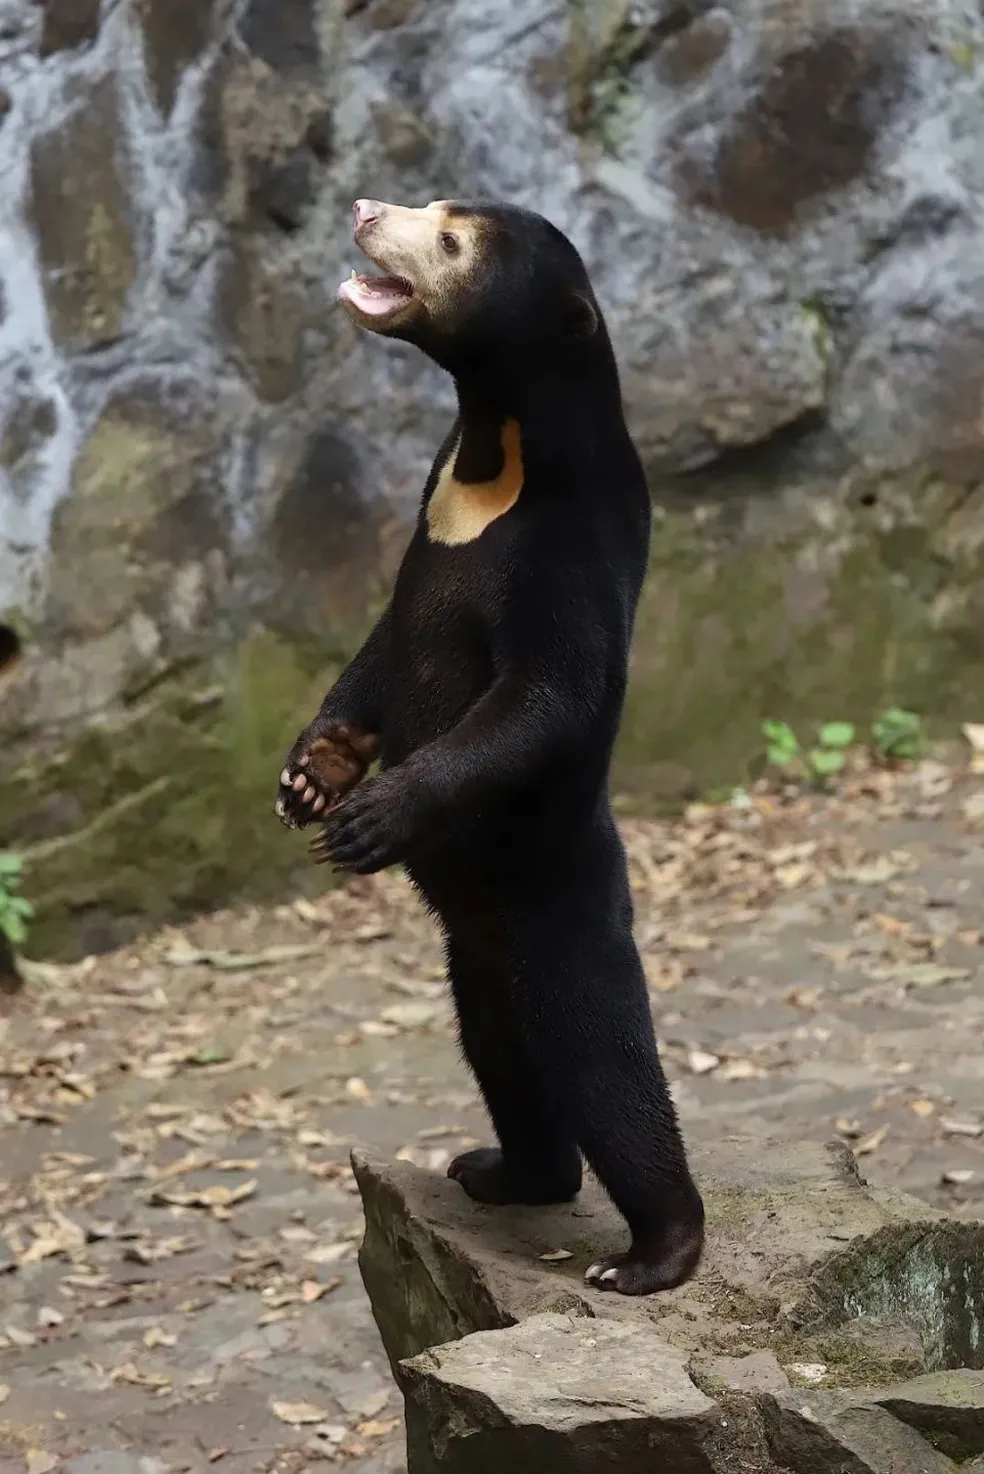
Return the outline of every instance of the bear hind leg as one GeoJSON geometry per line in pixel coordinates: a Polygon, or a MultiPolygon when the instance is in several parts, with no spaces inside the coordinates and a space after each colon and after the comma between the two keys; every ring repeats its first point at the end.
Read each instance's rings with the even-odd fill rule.
{"type": "Polygon", "coordinates": [[[461,1046],[481,1091],[500,1145],[466,1152],[453,1159],[447,1172],[474,1200],[488,1204],[547,1205],[571,1201],[581,1189],[582,1159],[573,1133],[547,1098],[514,1019],[510,979],[471,949],[452,944],[448,950],[449,974],[457,1011],[461,1046]]]}

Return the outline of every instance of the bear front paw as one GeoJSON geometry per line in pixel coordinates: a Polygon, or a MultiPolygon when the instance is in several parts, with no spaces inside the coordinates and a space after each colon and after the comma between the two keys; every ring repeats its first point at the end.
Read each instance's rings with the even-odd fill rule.
{"type": "Polygon", "coordinates": [[[308,730],[293,747],[281,773],[275,812],[288,828],[300,828],[317,821],[345,794],[361,781],[378,751],[378,738],[346,724],[333,722],[321,729],[308,730]]]}

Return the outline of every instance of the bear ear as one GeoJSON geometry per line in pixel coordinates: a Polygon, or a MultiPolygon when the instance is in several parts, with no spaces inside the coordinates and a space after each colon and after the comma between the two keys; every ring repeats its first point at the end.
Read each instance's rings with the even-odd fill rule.
{"type": "Polygon", "coordinates": [[[567,308],[565,325],[570,339],[578,341],[585,341],[593,337],[598,330],[599,320],[597,310],[589,298],[578,291],[571,295],[567,308]]]}

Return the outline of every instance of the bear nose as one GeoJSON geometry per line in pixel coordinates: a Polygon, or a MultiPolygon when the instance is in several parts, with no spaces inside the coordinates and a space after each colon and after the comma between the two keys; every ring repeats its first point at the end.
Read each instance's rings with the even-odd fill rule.
{"type": "Polygon", "coordinates": [[[369,199],[359,199],[354,202],[353,209],[355,230],[369,225],[377,220],[382,211],[382,205],[377,201],[369,199]]]}

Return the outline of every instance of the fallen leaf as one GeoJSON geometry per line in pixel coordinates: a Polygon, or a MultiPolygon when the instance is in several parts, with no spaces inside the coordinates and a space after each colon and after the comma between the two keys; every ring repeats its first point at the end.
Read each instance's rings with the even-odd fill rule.
{"type": "Polygon", "coordinates": [[[143,1343],[146,1348],[151,1349],[158,1347],[172,1347],[178,1342],[175,1334],[167,1333],[158,1327],[152,1327],[145,1332],[143,1339],[143,1343]]]}
{"type": "Polygon", "coordinates": [[[421,1028],[432,1023],[442,1015],[443,1011],[439,1003],[413,1000],[387,1006],[379,1017],[384,1024],[391,1024],[404,1029],[412,1029],[421,1028]]]}
{"type": "Polygon", "coordinates": [[[335,1276],[324,1282],[312,1280],[303,1281],[301,1287],[301,1298],[303,1303],[311,1304],[316,1302],[339,1287],[342,1283],[341,1277],[335,1276]]]}
{"type": "Polygon", "coordinates": [[[326,1411],[308,1403],[298,1403],[272,1402],[271,1407],[273,1412],[278,1419],[292,1426],[299,1426],[323,1423],[328,1416],[326,1411]]]}
{"type": "Polygon", "coordinates": [[[855,1143],[852,1149],[855,1156],[860,1156],[872,1154],[880,1147],[889,1133],[890,1126],[886,1123],[855,1143]]]}
{"type": "Polygon", "coordinates": [[[725,1061],[716,1074],[716,1078],[726,1082],[764,1078],[766,1072],[762,1067],[747,1059],[730,1059],[725,1061]]]}
{"type": "Polygon", "coordinates": [[[249,970],[303,959],[320,955],[324,948],[319,944],[272,946],[256,953],[238,953],[217,949],[195,949],[185,945],[176,945],[165,954],[163,960],[168,965],[177,968],[199,965],[210,965],[218,970],[231,971],[249,970]]]}
{"type": "Polygon", "coordinates": [[[303,1257],[308,1262],[322,1265],[335,1263],[349,1255],[352,1251],[352,1245],[348,1243],[335,1243],[315,1248],[307,1252],[303,1257]]]}
{"type": "Polygon", "coordinates": [[[918,1116],[924,1118],[931,1116],[935,1113],[936,1107],[933,1101],[925,1099],[917,1099],[910,1102],[910,1109],[918,1116]]]}
{"type": "Polygon", "coordinates": [[[23,1348],[31,1347],[37,1345],[37,1338],[32,1333],[15,1326],[7,1324],[2,1329],[9,1342],[18,1347],[23,1348]]]}
{"type": "Polygon", "coordinates": [[[689,1052],[687,1059],[688,1066],[692,1073],[699,1075],[707,1074],[716,1069],[721,1062],[719,1057],[706,1051],[696,1049],[689,1052]]]}
{"type": "Polygon", "coordinates": [[[977,1138],[984,1134],[984,1125],[978,1122],[964,1121],[943,1117],[940,1121],[940,1128],[949,1135],[977,1138]]]}
{"type": "Polygon", "coordinates": [[[570,1260],[573,1256],[572,1252],[565,1249],[559,1249],[538,1256],[542,1262],[551,1263],[557,1263],[570,1260]]]}
{"type": "Polygon", "coordinates": [[[387,1436],[395,1430],[399,1424],[399,1418],[395,1417],[385,1420],[368,1420],[357,1425],[356,1432],[361,1437],[372,1439],[381,1438],[387,1436]]]}
{"type": "Polygon", "coordinates": [[[132,1362],[127,1362],[113,1369],[111,1376],[113,1381],[135,1386],[144,1387],[153,1390],[169,1389],[171,1385],[171,1378],[162,1373],[157,1373],[140,1369],[132,1362]]]}
{"type": "Polygon", "coordinates": [[[942,1177],[943,1184],[948,1185],[965,1185],[971,1182],[976,1175],[974,1170],[970,1169],[950,1169],[943,1172],[942,1177]]]}
{"type": "Polygon", "coordinates": [[[369,1101],[372,1097],[372,1092],[364,1080],[359,1077],[352,1077],[346,1083],[345,1089],[348,1096],[353,1099],[359,1101],[369,1101]]]}
{"type": "Polygon", "coordinates": [[[702,934],[681,931],[668,933],[665,940],[670,950],[679,952],[690,951],[704,951],[710,949],[713,945],[712,939],[702,934]]]}
{"type": "Polygon", "coordinates": [[[55,1455],[45,1451],[30,1449],[26,1451],[26,1462],[27,1474],[48,1474],[59,1465],[60,1459],[55,1455]]]}
{"type": "Polygon", "coordinates": [[[984,723],[976,723],[968,722],[963,724],[961,730],[971,748],[975,762],[974,769],[976,770],[976,760],[980,757],[984,757],[984,723]]]}
{"type": "Polygon", "coordinates": [[[895,975],[907,985],[918,987],[933,987],[968,979],[972,976],[971,970],[967,968],[942,966],[929,962],[914,964],[895,970],[895,975]]]}

